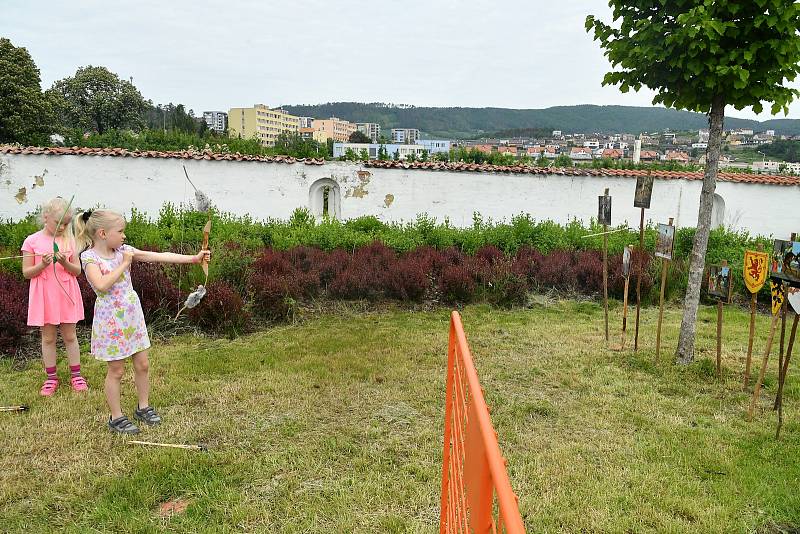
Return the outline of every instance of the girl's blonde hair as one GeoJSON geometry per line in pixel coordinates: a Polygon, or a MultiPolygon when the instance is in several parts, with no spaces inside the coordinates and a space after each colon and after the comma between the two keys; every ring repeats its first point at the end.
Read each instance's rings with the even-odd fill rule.
{"type": "MultiPolygon", "coordinates": [[[[49,215],[53,216],[56,224],[63,215],[65,217],[68,212],[74,220],[75,209],[69,206],[69,201],[61,197],[55,197],[42,205],[37,218],[40,226],[44,228],[45,222],[45,216],[49,215]]],[[[70,241],[73,237],[72,225],[67,225],[64,232],[64,236],[70,241]]]]}
{"type": "Polygon", "coordinates": [[[93,244],[96,232],[100,229],[109,230],[112,225],[120,221],[124,221],[124,217],[115,211],[102,209],[90,210],[83,212],[73,219],[74,223],[76,238],[76,242],[79,250],[85,250],[93,244]]]}

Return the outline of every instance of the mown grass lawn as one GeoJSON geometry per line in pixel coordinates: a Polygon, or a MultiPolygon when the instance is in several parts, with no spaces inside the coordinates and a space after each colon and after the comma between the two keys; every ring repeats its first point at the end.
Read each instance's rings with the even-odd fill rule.
{"type": "MultiPolygon", "coordinates": [[[[279,327],[232,341],[185,336],[155,344],[152,357],[153,402],[164,418],[163,426],[142,431],[140,440],[208,444],[209,453],[132,446],[108,433],[102,387],[105,365],[85,357],[85,371],[93,391],[82,398],[62,386],[53,399],[37,398],[42,373],[37,360],[20,369],[7,360],[0,362],[0,404],[29,403],[30,413],[0,413],[0,531],[203,532],[437,532],[438,522],[448,312],[389,311],[370,313],[329,312],[294,326],[279,327]],[[188,508],[170,516],[159,515],[160,505],[176,498],[188,508]]],[[[723,381],[714,378],[715,308],[702,308],[695,364],[681,368],[671,363],[681,313],[677,308],[666,310],[662,364],[654,365],[656,307],[643,310],[639,354],[607,350],[602,333],[602,308],[595,303],[562,302],[509,311],[474,305],[462,311],[465,326],[528,532],[743,532],[800,526],[800,393],[794,369],[789,376],[782,440],[774,441],[776,417],[770,408],[776,385],[774,358],[754,423],[744,419],[750,396],[741,389],[748,330],[747,311],[726,308],[723,381]]],[[[765,344],[768,317],[759,316],[754,375],[765,344]]],[[[135,402],[132,378],[126,379],[123,402],[130,412],[135,402]]],[[[612,308],[612,328],[618,332],[620,307],[612,308]]]]}

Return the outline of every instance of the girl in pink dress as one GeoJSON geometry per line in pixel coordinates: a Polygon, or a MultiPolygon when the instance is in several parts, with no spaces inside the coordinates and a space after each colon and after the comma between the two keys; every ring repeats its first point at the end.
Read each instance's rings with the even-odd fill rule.
{"type": "Polygon", "coordinates": [[[150,342],[139,298],[131,283],[130,266],[133,261],[172,263],[199,263],[210,258],[210,251],[204,250],[195,255],[188,255],[165,252],[141,251],[124,244],[126,220],[119,214],[109,210],[86,211],[78,216],[75,223],[78,244],[83,249],[90,245],[80,256],[87,279],[97,295],[92,328],[91,351],[95,358],[107,362],[108,368],[105,383],[105,395],[111,413],[108,425],[111,431],[126,434],[135,434],[139,432],[139,428],[122,413],[120,401],[120,383],[124,372],[126,359],[131,358],[133,362],[134,380],[139,403],[134,411],[134,419],[149,425],[155,425],[161,423],[161,418],[149,403],[149,371],[148,352],[150,342]]]}
{"type": "Polygon", "coordinates": [[[43,365],[46,373],[46,379],[40,391],[41,396],[52,396],[59,384],[56,368],[56,340],[59,329],[65,346],[70,369],[72,389],[79,392],[89,389],[80,369],[80,352],[76,334],[76,323],[84,318],[83,302],[76,277],[82,272],[71,228],[73,212],[64,198],[58,197],[49,201],[42,207],[40,221],[43,226],[41,230],[27,237],[21,248],[23,256],[22,267],[23,276],[30,281],[27,325],[40,327],[43,365]],[[58,247],[58,252],[54,252],[54,240],[58,247]]]}

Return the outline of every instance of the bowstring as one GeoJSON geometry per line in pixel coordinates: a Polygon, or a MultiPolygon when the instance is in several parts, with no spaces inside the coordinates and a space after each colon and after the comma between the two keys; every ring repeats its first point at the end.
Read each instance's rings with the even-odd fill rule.
{"type": "MultiPolygon", "coordinates": [[[[180,209],[181,217],[181,238],[179,247],[179,251],[182,255],[184,252],[185,220],[186,191],[187,191],[186,181],[183,181],[184,188],[182,201],[180,209]]],[[[182,269],[182,264],[178,263],[178,269],[179,273],[177,291],[177,303],[176,307],[178,310],[178,314],[180,314],[181,304],[181,291],[182,269]]]]}

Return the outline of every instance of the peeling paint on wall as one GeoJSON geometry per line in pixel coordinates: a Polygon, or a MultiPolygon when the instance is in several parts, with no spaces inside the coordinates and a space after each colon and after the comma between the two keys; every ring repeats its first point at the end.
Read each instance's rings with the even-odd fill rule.
{"type": "Polygon", "coordinates": [[[27,191],[25,187],[20,187],[16,195],[14,197],[19,204],[23,204],[23,203],[27,202],[27,191]]]}
{"type": "Polygon", "coordinates": [[[44,169],[41,175],[37,175],[33,176],[34,182],[31,189],[35,189],[37,187],[42,187],[45,185],[44,176],[48,173],[48,169],[44,169]]]}
{"type": "Polygon", "coordinates": [[[359,170],[357,173],[358,179],[360,183],[356,186],[346,192],[345,197],[363,198],[370,193],[366,188],[370,181],[372,174],[368,171],[359,170]]]}
{"type": "Polygon", "coordinates": [[[394,200],[394,195],[390,193],[391,194],[386,194],[384,202],[385,207],[390,207],[394,200]]]}

